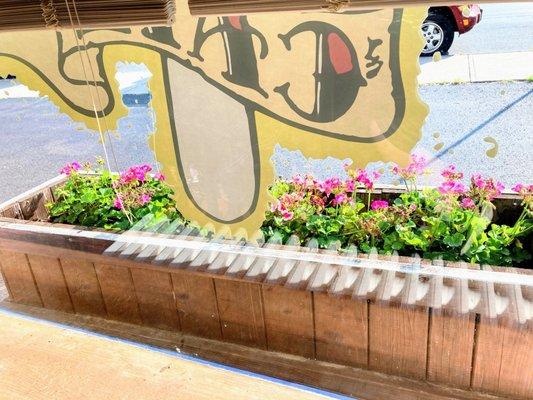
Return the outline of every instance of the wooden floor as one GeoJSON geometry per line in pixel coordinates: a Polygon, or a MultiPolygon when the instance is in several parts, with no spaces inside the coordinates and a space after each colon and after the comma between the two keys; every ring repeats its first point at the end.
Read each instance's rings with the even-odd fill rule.
{"type": "Polygon", "coordinates": [[[119,342],[69,329],[20,317],[0,310],[0,400],[58,400],[75,399],[108,400],[119,399],[138,400],[155,399],[161,400],[242,399],[325,399],[321,395],[286,386],[192,361],[149,349],[140,348],[124,342],[119,342]]]}

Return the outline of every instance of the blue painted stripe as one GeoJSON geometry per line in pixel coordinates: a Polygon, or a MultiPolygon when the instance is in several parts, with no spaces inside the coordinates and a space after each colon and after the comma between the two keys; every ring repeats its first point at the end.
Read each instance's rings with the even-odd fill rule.
{"type": "Polygon", "coordinates": [[[238,374],[244,376],[270,382],[286,387],[323,396],[330,399],[349,400],[354,400],[355,398],[304,385],[257,373],[222,364],[185,354],[178,353],[175,351],[129,340],[106,335],[101,333],[95,332],[79,327],[67,325],[52,321],[40,319],[29,315],[10,310],[0,308],[0,313],[6,315],[45,325],[48,325],[62,329],[79,333],[88,336],[128,345],[138,348],[164,354],[179,359],[184,360],[238,374]]]}

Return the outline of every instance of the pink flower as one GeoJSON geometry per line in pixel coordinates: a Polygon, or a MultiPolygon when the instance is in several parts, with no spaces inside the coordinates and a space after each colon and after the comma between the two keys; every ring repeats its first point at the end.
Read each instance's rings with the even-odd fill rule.
{"type": "Polygon", "coordinates": [[[371,204],[371,209],[374,210],[386,209],[389,205],[387,201],[385,200],[373,200],[371,204]]]}
{"type": "Polygon", "coordinates": [[[135,181],[144,182],[146,179],[146,174],[152,170],[151,166],[147,164],[137,166],[133,166],[129,168],[121,174],[120,179],[120,184],[128,184],[135,181]]]}
{"type": "Polygon", "coordinates": [[[142,194],[140,197],[139,201],[141,205],[144,205],[150,202],[151,200],[151,196],[147,194],[142,194]]]}
{"type": "Polygon", "coordinates": [[[345,191],[349,193],[350,193],[354,192],[355,188],[355,181],[352,179],[348,179],[345,183],[345,191]]]}
{"type": "Polygon", "coordinates": [[[365,186],[365,188],[369,190],[373,189],[373,182],[369,177],[367,171],[363,169],[364,170],[357,170],[356,173],[355,180],[365,186]]]}
{"type": "Polygon", "coordinates": [[[305,180],[302,176],[298,175],[294,175],[292,179],[292,183],[296,185],[303,185],[305,184],[305,180]]]}
{"type": "Polygon", "coordinates": [[[455,195],[462,194],[466,192],[466,189],[464,185],[460,182],[455,181],[451,180],[448,180],[444,182],[438,187],[439,192],[444,195],[449,194],[455,195]]]}
{"type": "Polygon", "coordinates": [[[346,203],[348,199],[346,195],[344,193],[340,193],[336,195],[332,202],[334,206],[335,205],[338,205],[346,203]]]}
{"type": "Polygon", "coordinates": [[[493,178],[483,179],[480,174],[474,174],[471,178],[470,197],[489,200],[490,201],[495,197],[499,196],[506,187],[500,182],[495,182],[493,178]]]}
{"type": "Polygon", "coordinates": [[[289,211],[285,211],[282,215],[283,220],[287,221],[291,220],[294,216],[294,213],[289,211]]]}
{"type": "Polygon", "coordinates": [[[74,162],[68,164],[63,167],[60,171],[60,173],[65,175],[70,176],[72,172],[77,171],[81,169],[81,165],[77,162],[74,161],[74,162]]]}
{"type": "Polygon", "coordinates": [[[411,156],[411,161],[405,168],[401,168],[398,166],[393,167],[392,170],[393,174],[397,175],[405,180],[414,180],[417,176],[422,174],[427,165],[427,161],[424,157],[413,154],[411,156]]]}
{"type": "Polygon", "coordinates": [[[459,180],[463,178],[463,173],[456,170],[456,166],[454,165],[450,165],[447,169],[443,170],[441,174],[446,180],[459,180]]]}
{"type": "Polygon", "coordinates": [[[467,197],[466,197],[462,199],[460,204],[462,208],[467,209],[471,209],[475,208],[475,204],[473,200],[471,198],[467,197]]]}
{"type": "Polygon", "coordinates": [[[123,209],[123,203],[121,199],[117,196],[114,200],[114,204],[113,204],[115,208],[119,209],[123,209]]]}
{"type": "Polygon", "coordinates": [[[159,172],[154,175],[154,179],[155,179],[159,181],[165,181],[166,178],[165,177],[162,173],[159,172]]]}
{"type": "Polygon", "coordinates": [[[320,183],[319,184],[319,188],[320,190],[328,195],[330,194],[341,186],[341,182],[340,179],[336,178],[329,178],[324,181],[320,183]]]}
{"type": "Polygon", "coordinates": [[[528,185],[522,184],[517,184],[511,189],[514,191],[520,194],[523,198],[525,202],[531,205],[533,202],[533,184],[528,185]]]}
{"type": "Polygon", "coordinates": [[[520,193],[526,188],[525,185],[521,184],[516,184],[515,186],[511,188],[514,192],[519,193],[520,193]]]}

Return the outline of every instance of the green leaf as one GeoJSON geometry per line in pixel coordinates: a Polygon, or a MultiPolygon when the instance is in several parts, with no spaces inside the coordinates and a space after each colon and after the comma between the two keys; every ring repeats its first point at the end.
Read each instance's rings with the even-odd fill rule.
{"type": "Polygon", "coordinates": [[[448,235],[444,237],[443,242],[447,245],[451,247],[460,247],[466,239],[464,235],[461,233],[456,233],[452,235],[448,235]]]}

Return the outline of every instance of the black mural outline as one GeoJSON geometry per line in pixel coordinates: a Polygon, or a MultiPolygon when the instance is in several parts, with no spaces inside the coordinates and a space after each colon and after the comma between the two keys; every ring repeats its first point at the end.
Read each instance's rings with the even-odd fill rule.
{"type": "Polygon", "coordinates": [[[287,34],[279,34],[278,36],[288,51],[292,50],[291,39],[302,32],[312,32],[315,36],[315,70],[313,74],[315,81],[315,97],[313,109],[310,113],[304,111],[293,101],[289,94],[290,81],[274,88],[273,91],[281,95],[289,107],[297,114],[303,118],[315,122],[332,122],[338,119],[352,108],[360,88],[368,84],[362,75],[359,64],[357,54],[352,42],[345,33],[334,25],[323,21],[307,21],[293,27],[287,34]],[[329,34],[336,34],[342,41],[349,53],[352,68],[344,73],[340,73],[336,71],[330,56],[329,34]],[[335,107],[328,107],[328,103],[335,104],[335,107]]]}
{"type": "Polygon", "coordinates": [[[369,62],[364,65],[368,70],[365,76],[367,79],[371,79],[377,76],[381,69],[384,63],[380,60],[379,56],[374,56],[373,53],[383,42],[381,39],[372,39],[369,37],[367,37],[368,43],[368,50],[364,58],[369,62]],[[369,69],[377,64],[377,68],[369,69]]]}
{"type": "MultiPolygon", "coordinates": [[[[277,114],[263,106],[237,93],[206,75],[199,67],[194,67],[189,60],[184,60],[167,50],[147,44],[124,40],[116,40],[97,44],[89,42],[86,49],[97,48],[101,49],[113,45],[128,45],[148,49],[172,59],[189,69],[197,73],[206,81],[242,104],[288,125],[302,130],[308,133],[316,134],[349,142],[366,143],[375,143],[386,139],[395,133],[402,121],[405,113],[405,96],[403,95],[402,72],[399,65],[399,56],[398,51],[389,58],[389,65],[392,75],[392,89],[391,94],[395,102],[395,114],[387,130],[380,134],[370,137],[342,134],[328,131],[299,123],[277,114]]],[[[89,111],[75,105],[69,100],[64,97],[53,83],[37,68],[30,63],[17,56],[5,53],[0,53],[1,56],[15,59],[30,68],[46,82],[54,92],[76,111],[87,116],[94,114],[93,110],[89,111]]],[[[394,9],[393,18],[388,30],[391,38],[390,49],[399,49],[402,9],[394,9]]],[[[112,111],[106,106],[104,115],[108,115],[112,111]]],[[[110,95],[110,101],[115,100],[110,95]]],[[[99,69],[103,66],[99,64],[99,69]]]]}
{"type": "MultiPolygon", "coordinates": [[[[316,134],[344,141],[360,143],[377,143],[393,135],[401,124],[405,113],[405,101],[402,72],[399,63],[399,47],[403,9],[394,9],[392,21],[388,29],[390,36],[389,65],[392,76],[392,89],[391,94],[395,102],[395,114],[391,123],[386,131],[373,137],[364,137],[334,133],[298,123],[276,114],[265,107],[235,92],[206,75],[199,67],[194,67],[189,60],[183,60],[170,51],[147,44],[124,40],[117,40],[97,44],[92,42],[87,43],[87,49],[97,48],[99,51],[97,61],[98,69],[103,70],[103,57],[106,46],[124,45],[152,50],[160,55],[162,66],[162,74],[172,135],[179,174],[186,194],[193,205],[203,214],[216,222],[228,224],[239,222],[251,215],[256,210],[259,194],[261,174],[259,145],[257,136],[255,112],[260,112],[290,126],[301,129],[303,133],[316,134]],[[255,188],[252,204],[246,213],[230,221],[226,221],[212,215],[200,207],[194,199],[185,180],[177,142],[177,135],[172,108],[172,103],[168,72],[168,65],[165,61],[165,57],[177,62],[186,68],[197,73],[208,83],[243,105],[248,117],[254,167],[255,188]]],[[[34,72],[72,109],[83,115],[94,116],[94,110],[89,111],[72,103],[37,67],[18,56],[0,52],[0,56],[12,58],[26,66],[34,72]]],[[[106,106],[102,112],[107,115],[114,110],[114,98],[111,94],[108,98],[113,107],[106,106]]],[[[102,84],[104,88],[109,87],[107,76],[104,69],[103,75],[106,79],[102,84]]]]}
{"type": "Polygon", "coordinates": [[[181,49],[181,44],[175,40],[172,29],[171,27],[168,27],[146,27],[141,29],[141,35],[153,41],[168,45],[177,49],[181,49]],[[149,32],[151,28],[152,32],[149,32]]]}
{"type": "Polygon", "coordinates": [[[234,17],[218,17],[218,25],[205,31],[203,29],[206,18],[202,17],[198,19],[195,34],[192,51],[187,51],[188,56],[204,61],[201,52],[203,45],[212,35],[220,33],[222,36],[226,59],[227,71],[223,71],[221,75],[227,81],[236,85],[249,88],[261,94],[264,98],[268,98],[268,93],[259,85],[259,72],[257,66],[257,57],[253,42],[253,36],[257,37],[260,43],[259,59],[265,59],[268,54],[268,44],[263,34],[258,30],[250,25],[246,16],[236,16],[234,17]],[[248,55],[246,63],[239,62],[235,62],[235,55],[248,55]],[[234,26],[231,22],[230,18],[238,18],[240,29],[234,26]]]}
{"type": "MultiPolygon", "coordinates": [[[[174,119],[172,95],[170,93],[166,96],[167,108],[169,112],[169,119],[179,175],[186,194],[193,205],[206,216],[217,222],[225,224],[232,224],[242,221],[255,212],[259,198],[261,175],[261,167],[259,147],[257,136],[257,132],[254,114],[255,110],[250,109],[243,105],[245,111],[247,116],[251,147],[253,160],[254,178],[254,193],[251,204],[247,211],[237,218],[230,220],[224,220],[217,217],[204,210],[195,200],[188,186],[184,170],[183,163],[181,162],[176,121],[174,119]]],[[[169,66],[168,60],[162,56],[161,59],[163,74],[162,73],[165,88],[170,87],[170,77],[168,72],[169,66]]]]}

